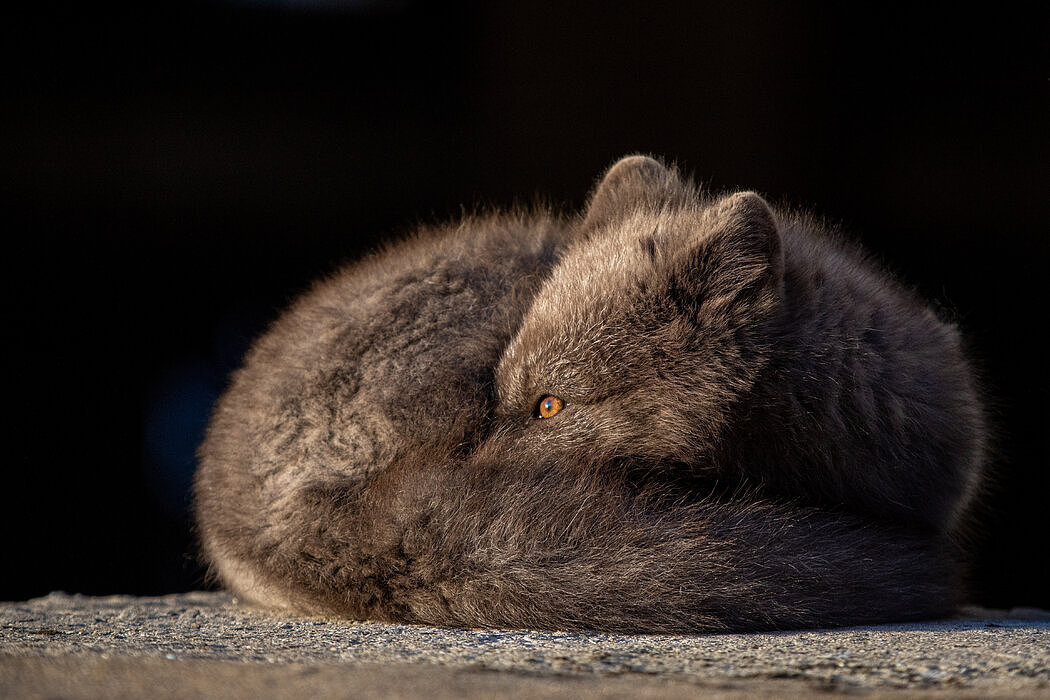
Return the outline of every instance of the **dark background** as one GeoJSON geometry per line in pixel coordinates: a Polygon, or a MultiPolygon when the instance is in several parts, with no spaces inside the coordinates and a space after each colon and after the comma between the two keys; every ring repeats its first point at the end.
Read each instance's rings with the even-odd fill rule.
{"type": "Polygon", "coordinates": [[[777,202],[809,206],[843,224],[901,274],[958,316],[985,371],[1000,430],[997,485],[990,495],[983,539],[978,543],[978,601],[994,606],[1050,605],[1046,343],[1050,102],[1044,24],[1028,9],[995,5],[995,10],[890,9],[861,3],[683,2],[632,12],[607,2],[488,5],[394,2],[308,4],[156,2],[141,7],[36,5],[0,21],[0,224],[3,228],[4,338],[7,374],[0,599],[20,599],[62,589],[92,594],[169,592],[202,586],[186,513],[194,450],[214,400],[252,337],[310,280],[415,222],[455,218],[463,204],[508,204],[542,194],[560,206],[579,207],[595,177],[618,156],[636,151],[665,155],[716,189],[749,187],[777,202]]]}

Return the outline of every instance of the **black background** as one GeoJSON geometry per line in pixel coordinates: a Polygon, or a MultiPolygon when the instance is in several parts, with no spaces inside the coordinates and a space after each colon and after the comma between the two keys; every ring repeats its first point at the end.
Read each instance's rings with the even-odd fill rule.
{"type": "Polygon", "coordinates": [[[578,208],[597,174],[630,151],[662,154],[716,189],[754,188],[775,202],[801,204],[842,223],[903,276],[956,315],[985,371],[999,429],[996,485],[990,494],[978,557],[978,600],[988,605],[1050,605],[1046,342],[1050,100],[1043,23],[1026,7],[968,11],[858,3],[680,2],[642,11],[604,2],[485,5],[427,3],[231,4],[35,5],[0,23],[0,223],[3,227],[5,362],[7,374],[0,599],[21,599],[59,589],[95,594],[172,592],[202,586],[186,512],[193,455],[211,405],[251,338],[311,279],[416,222],[453,218],[463,205],[506,205],[540,195],[561,206],[578,208]]]}

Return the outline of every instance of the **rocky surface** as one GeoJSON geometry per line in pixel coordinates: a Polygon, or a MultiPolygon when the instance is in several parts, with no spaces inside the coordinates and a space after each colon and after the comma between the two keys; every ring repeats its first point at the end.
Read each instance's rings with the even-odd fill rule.
{"type": "Polygon", "coordinates": [[[54,593],[44,598],[0,605],[0,697],[192,697],[217,695],[252,698],[299,696],[340,697],[485,697],[510,694],[522,697],[674,697],[698,693],[725,697],[795,694],[832,690],[879,696],[939,695],[1050,697],[1050,613],[1032,610],[999,611],[971,610],[958,619],[936,622],[757,634],[647,635],[450,629],[280,616],[243,607],[225,593],[191,593],[152,598],[122,596],[92,597],[54,593]]]}

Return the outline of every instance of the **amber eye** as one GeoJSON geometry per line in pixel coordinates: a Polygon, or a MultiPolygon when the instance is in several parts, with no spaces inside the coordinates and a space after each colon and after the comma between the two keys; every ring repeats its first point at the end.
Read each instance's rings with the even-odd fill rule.
{"type": "Polygon", "coordinates": [[[542,418],[550,418],[556,414],[564,408],[564,402],[559,398],[555,396],[546,396],[541,398],[537,406],[536,413],[537,417],[542,418]]]}

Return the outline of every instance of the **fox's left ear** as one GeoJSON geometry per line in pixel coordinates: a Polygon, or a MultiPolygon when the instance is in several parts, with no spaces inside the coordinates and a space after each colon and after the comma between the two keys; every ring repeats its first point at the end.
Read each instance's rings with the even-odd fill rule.
{"type": "Polygon", "coordinates": [[[648,156],[635,155],[622,158],[607,171],[594,190],[587,208],[583,228],[589,231],[601,226],[617,223],[636,211],[642,210],[657,211],[668,206],[680,206],[697,199],[693,188],[682,180],[677,171],[648,156]]]}
{"type": "Polygon", "coordinates": [[[687,307],[691,307],[702,325],[735,326],[740,319],[758,317],[778,303],[783,282],[784,259],[776,217],[763,198],[752,192],[742,192],[721,199],[704,212],[706,234],[692,245],[685,255],[678,255],[672,264],[671,285],[687,307]]]}

